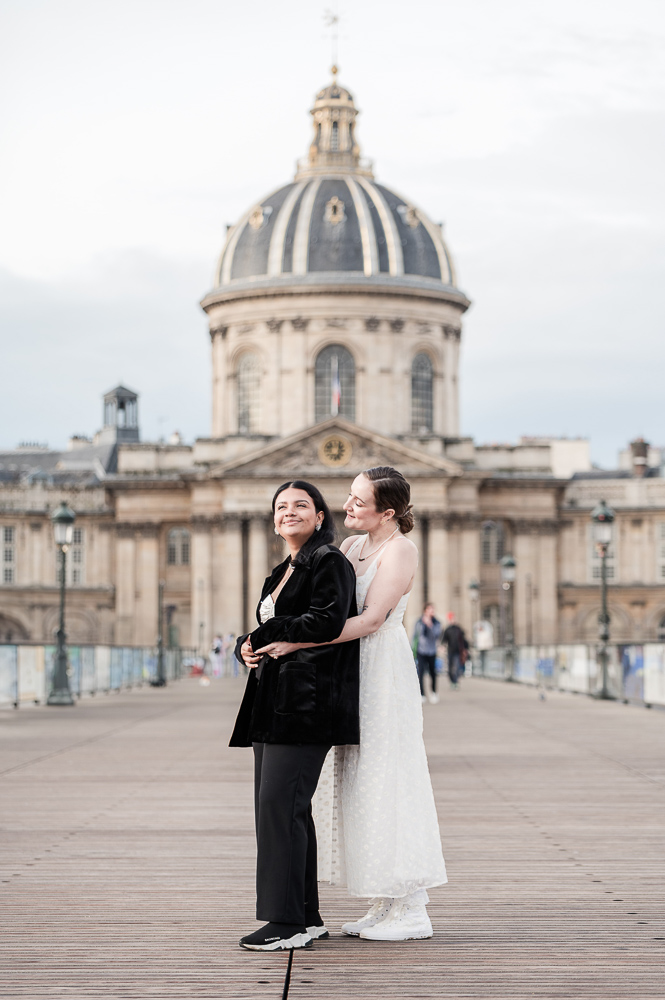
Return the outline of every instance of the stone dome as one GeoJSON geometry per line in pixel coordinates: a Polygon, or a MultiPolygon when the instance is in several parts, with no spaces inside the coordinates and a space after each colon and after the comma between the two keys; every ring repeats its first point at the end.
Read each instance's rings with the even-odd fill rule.
{"type": "Polygon", "coordinates": [[[410,201],[375,180],[370,163],[361,160],[355,134],[355,120],[358,113],[351,93],[335,80],[317,93],[311,113],[314,120],[314,136],[307,159],[299,164],[294,181],[279,188],[250,207],[237,224],[229,229],[215,277],[215,292],[243,292],[250,289],[303,286],[375,285],[418,289],[455,298],[466,298],[457,290],[454,266],[440,227],[410,201]]]}

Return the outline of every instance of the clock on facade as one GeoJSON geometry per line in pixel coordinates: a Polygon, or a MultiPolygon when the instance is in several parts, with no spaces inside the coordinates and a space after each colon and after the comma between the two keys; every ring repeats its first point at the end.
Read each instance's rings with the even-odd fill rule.
{"type": "Polygon", "coordinates": [[[318,455],[321,462],[328,467],[343,467],[349,462],[352,454],[352,446],[349,440],[339,435],[330,435],[323,440],[319,446],[318,451],[318,455]]]}

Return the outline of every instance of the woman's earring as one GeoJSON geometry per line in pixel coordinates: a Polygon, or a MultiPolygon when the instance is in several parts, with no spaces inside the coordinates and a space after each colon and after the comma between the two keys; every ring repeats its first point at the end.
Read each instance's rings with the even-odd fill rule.
{"type": "Polygon", "coordinates": [[[275,535],[279,535],[279,531],[277,527],[275,527],[274,530],[275,535]]]}
{"type": "Polygon", "coordinates": [[[316,531],[320,531],[321,529],[321,523],[317,523],[317,524],[315,528],[316,531]]]}

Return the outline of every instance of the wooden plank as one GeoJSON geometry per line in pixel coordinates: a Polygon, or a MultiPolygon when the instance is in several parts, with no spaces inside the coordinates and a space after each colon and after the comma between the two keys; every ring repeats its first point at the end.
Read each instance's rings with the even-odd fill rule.
{"type": "MultiPolygon", "coordinates": [[[[665,997],[665,849],[665,714],[556,693],[543,702],[532,689],[471,679],[457,692],[444,691],[440,705],[425,707],[427,745],[450,878],[450,885],[431,892],[434,939],[393,945],[341,937],[338,926],[365,909],[339,889],[323,888],[323,912],[334,936],[295,956],[290,997],[330,1000],[389,998],[620,998],[665,997]]],[[[74,709],[40,708],[0,713],[2,997],[11,998],[280,998],[287,956],[249,954],[236,947],[239,935],[254,928],[254,851],[250,752],[225,747],[243,683],[225,678],[204,689],[195,681],[83,701],[74,709]]]]}

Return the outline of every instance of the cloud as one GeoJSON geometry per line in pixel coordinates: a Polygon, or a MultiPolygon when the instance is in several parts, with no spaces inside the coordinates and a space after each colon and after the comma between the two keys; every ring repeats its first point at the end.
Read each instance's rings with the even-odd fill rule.
{"type": "Polygon", "coordinates": [[[207,289],[206,263],[159,258],[149,251],[129,250],[97,258],[86,276],[77,281],[50,283],[17,277],[6,271],[0,272],[0,327],[3,331],[3,369],[16,377],[6,378],[0,402],[0,447],[13,447],[21,440],[47,440],[52,447],[62,447],[71,433],[91,434],[100,427],[102,416],[101,396],[120,381],[139,393],[142,437],[155,439],[177,428],[189,439],[209,433],[211,379],[207,325],[196,302],[207,289]]]}

